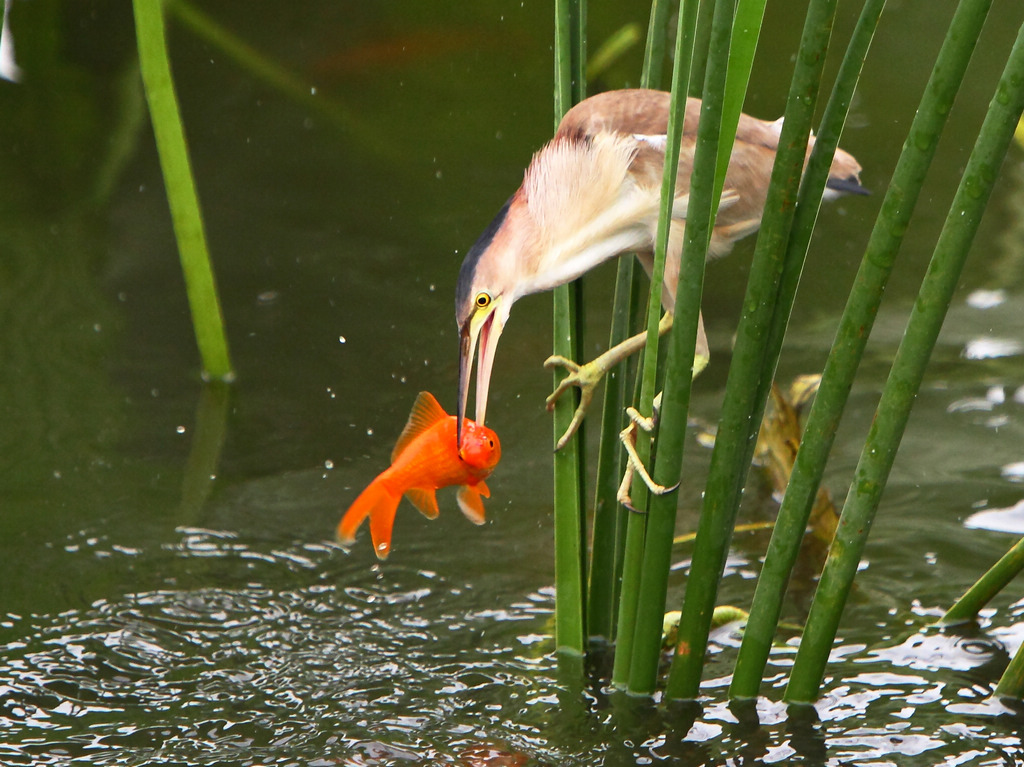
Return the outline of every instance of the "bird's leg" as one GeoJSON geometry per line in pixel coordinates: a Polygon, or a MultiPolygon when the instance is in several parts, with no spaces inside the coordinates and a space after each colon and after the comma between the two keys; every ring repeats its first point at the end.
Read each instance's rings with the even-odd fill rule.
{"type": "MultiPolygon", "coordinates": [[[[572,386],[580,387],[581,393],[580,402],[566,431],[555,445],[556,452],[566,445],[581,423],[593,398],[595,389],[607,372],[645,346],[647,337],[646,331],[629,338],[608,350],[589,363],[581,365],[558,355],[551,356],[544,363],[544,368],[564,367],[569,371],[567,376],[560,381],[556,389],[546,400],[547,409],[551,411],[556,401],[572,386]]],[[[708,346],[701,317],[699,324],[692,374],[694,378],[706,367],[710,359],[708,346]]],[[[659,336],[669,332],[673,323],[673,314],[666,311],[659,323],[659,336]]]]}
{"type": "MultiPolygon", "coordinates": [[[[559,355],[550,356],[544,363],[545,368],[563,367],[568,371],[568,375],[560,381],[556,389],[546,400],[547,409],[551,412],[556,401],[569,389],[574,386],[581,388],[580,401],[569,427],[555,445],[556,452],[563,447],[577,430],[585,416],[597,386],[609,370],[644,347],[646,343],[647,333],[642,332],[625,340],[605,352],[590,362],[582,365],[559,355]]],[[[659,323],[659,335],[663,335],[672,327],[673,314],[665,312],[659,323]]],[[[701,370],[706,365],[706,361],[701,366],[701,370]]]]}
{"type": "Polygon", "coordinates": [[[620,439],[626,452],[627,466],[616,495],[617,501],[631,511],[639,512],[632,504],[629,493],[634,473],[638,474],[653,494],[662,495],[677,488],[678,484],[668,487],[656,483],[650,475],[636,450],[637,427],[651,434],[656,426],[662,396],[659,392],[653,403],[653,415],[649,418],[645,417],[632,407],[625,409],[631,423],[620,432],[620,439]]]}

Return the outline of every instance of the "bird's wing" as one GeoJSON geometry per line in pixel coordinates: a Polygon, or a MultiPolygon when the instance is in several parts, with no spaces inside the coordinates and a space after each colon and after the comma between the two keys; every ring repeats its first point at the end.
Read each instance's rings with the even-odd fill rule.
{"type": "MultiPolygon", "coordinates": [[[[631,174],[638,183],[659,188],[662,180],[664,157],[667,144],[667,135],[648,135],[636,134],[632,137],[638,142],[638,149],[630,169],[631,174]]],[[[675,218],[685,218],[690,186],[694,146],[694,142],[690,137],[684,136],[681,143],[677,175],[675,218]]],[[[741,196],[736,189],[726,188],[720,198],[718,212],[723,212],[738,202],[741,196]]]]}

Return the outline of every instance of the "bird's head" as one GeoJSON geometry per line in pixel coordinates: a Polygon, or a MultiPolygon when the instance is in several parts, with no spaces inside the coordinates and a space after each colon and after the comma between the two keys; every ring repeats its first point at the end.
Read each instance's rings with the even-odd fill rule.
{"type": "Polygon", "coordinates": [[[510,199],[468,252],[461,266],[456,293],[456,317],[460,339],[460,358],[457,421],[458,440],[461,448],[474,355],[479,350],[477,367],[476,410],[475,420],[483,426],[485,417],[490,377],[497,343],[509,315],[512,304],[518,297],[516,279],[516,243],[509,224],[510,199]]]}

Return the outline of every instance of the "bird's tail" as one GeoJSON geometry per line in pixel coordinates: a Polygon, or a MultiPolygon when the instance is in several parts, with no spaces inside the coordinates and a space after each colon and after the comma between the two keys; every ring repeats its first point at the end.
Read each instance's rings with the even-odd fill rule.
{"type": "Polygon", "coordinates": [[[343,543],[350,543],[354,540],[356,531],[364,520],[369,517],[370,532],[376,556],[382,560],[387,557],[390,550],[393,525],[401,494],[392,493],[378,477],[359,495],[346,512],[338,525],[337,532],[338,540],[343,543]]]}

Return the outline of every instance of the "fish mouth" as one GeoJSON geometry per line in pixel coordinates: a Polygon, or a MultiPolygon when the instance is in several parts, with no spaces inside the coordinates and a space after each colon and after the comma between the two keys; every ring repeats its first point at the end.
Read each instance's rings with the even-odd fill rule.
{"type": "Polygon", "coordinates": [[[483,426],[485,418],[490,379],[497,343],[503,329],[504,323],[497,310],[497,300],[486,314],[476,313],[465,322],[460,330],[460,353],[459,386],[457,416],[457,443],[461,451],[471,377],[472,377],[474,352],[478,352],[476,379],[475,421],[483,426]]]}

